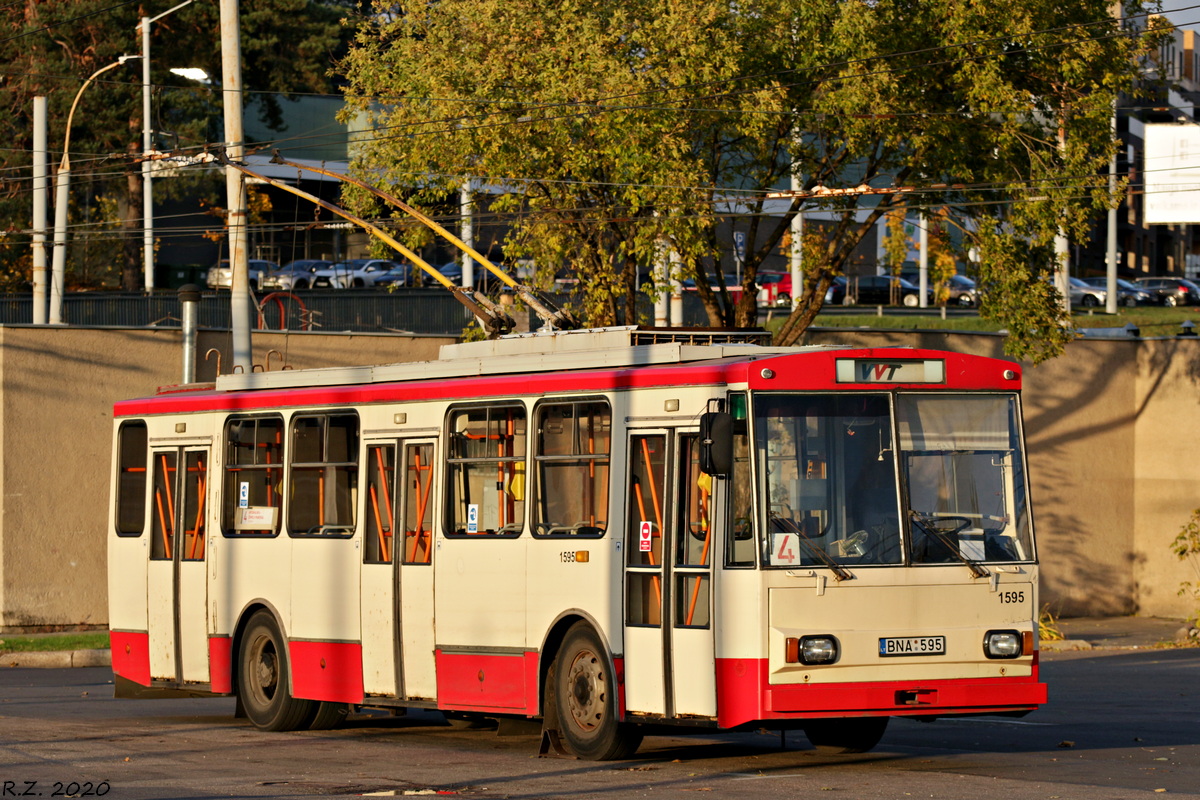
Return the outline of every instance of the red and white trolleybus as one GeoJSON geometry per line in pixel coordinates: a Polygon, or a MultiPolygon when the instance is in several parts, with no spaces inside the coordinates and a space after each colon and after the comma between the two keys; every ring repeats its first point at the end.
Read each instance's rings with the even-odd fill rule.
{"type": "Polygon", "coordinates": [[[183,386],[115,405],[109,588],[113,666],[119,695],[166,689],[236,697],[252,723],[269,731],[331,726],[353,707],[426,707],[453,713],[541,718],[573,754],[597,760],[633,753],[647,725],[802,729],[818,747],[862,752],[878,743],[889,718],[1028,713],[1047,698],[1038,676],[1036,563],[1021,431],[1019,366],[1000,360],[920,349],[770,348],[709,334],[682,335],[626,328],[517,336],[444,347],[437,362],[228,375],[211,385],[183,386]]]}

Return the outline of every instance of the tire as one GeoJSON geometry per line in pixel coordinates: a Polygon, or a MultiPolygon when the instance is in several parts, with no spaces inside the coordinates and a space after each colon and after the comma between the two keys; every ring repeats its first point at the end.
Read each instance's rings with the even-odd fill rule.
{"type": "Polygon", "coordinates": [[[555,663],[555,699],[562,740],[567,748],[580,759],[601,761],[625,758],[634,754],[642,739],[642,734],[637,728],[618,722],[617,693],[609,659],[596,633],[585,623],[577,623],[567,633],[555,663]]]}
{"type": "Polygon", "coordinates": [[[345,722],[350,710],[349,704],[320,701],[314,703],[312,718],[303,726],[310,730],[331,730],[339,727],[345,722]]]}
{"type": "Polygon", "coordinates": [[[1173,295],[1169,295],[1164,297],[1163,304],[1165,307],[1172,308],[1177,306],[1177,299],[1173,295]]]}
{"type": "Polygon", "coordinates": [[[903,305],[910,308],[919,306],[919,300],[918,295],[910,294],[904,296],[902,299],[903,305]]]}
{"type": "Polygon", "coordinates": [[[811,744],[820,752],[827,754],[851,754],[868,752],[876,746],[886,730],[889,717],[870,717],[868,718],[844,718],[807,720],[804,724],[804,731],[811,744]]]}
{"type": "Polygon", "coordinates": [[[351,284],[351,288],[364,288],[366,283],[361,279],[354,279],[351,284]]]}
{"type": "Polygon", "coordinates": [[[791,305],[791,297],[789,293],[785,292],[781,292],[776,297],[776,306],[781,307],[787,307],[791,305]]]}
{"type": "Polygon", "coordinates": [[[289,692],[289,674],[286,644],[272,615],[265,611],[259,611],[252,616],[242,636],[238,656],[238,695],[247,716],[258,729],[272,731],[290,731],[303,727],[318,715],[314,701],[294,699],[289,692]]]}
{"type": "Polygon", "coordinates": [[[1087,294],[1083,296],[1081,304],[1085,307],[1097,307],[1099,304],[1099,300],[1095,296],[1090,294],[1087,294]]]}
{"type": "Polygon", "coordinates": [[[307,289],[308,285],[307,281],[301,280],[295,283],[293,288],[297,290],[307,289]]]}
{"type": "Polygon", "coordinates": [[[1137,306],[1137,298],[1131,295],[1125,298],[1122,302],[1122,305],[1132,308],[1137,306]]]}

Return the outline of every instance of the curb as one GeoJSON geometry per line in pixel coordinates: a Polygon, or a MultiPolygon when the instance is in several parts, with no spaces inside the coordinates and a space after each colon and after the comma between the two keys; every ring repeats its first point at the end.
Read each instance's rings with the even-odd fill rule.
{"type": "Polygon", "coordinates": [[[111,652],[107,649],[93,649],[89,650],[55,651],[37,651],[0,653],[0,667],[13,668],[60,668],[83,667],[102,667],[111,666],[111,652]]]}
{"type": "Polygon", "coordinates": [[[1081,639],[1063,639],[1048,641],[1043,640],[1039,642],[1039,649],[1043,651],[1058,652],[1096,649],[1092,643],[1081,639]]]}

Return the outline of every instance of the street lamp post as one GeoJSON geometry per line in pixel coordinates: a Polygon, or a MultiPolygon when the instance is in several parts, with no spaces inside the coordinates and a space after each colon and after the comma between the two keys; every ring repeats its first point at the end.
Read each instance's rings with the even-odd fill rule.
{"type": "Polygon", "coordinates": [[[73,115],[85,90],[98,76],[140,56],[123,55],[117,61],[98,70],[87,78],[76,94],[67,118],[64,137],[63,153],[56,181],[55,220],[49,317],[49,325],[61,325],[66,253],[70,164],[69,157],[69,144],[73,115]]]}
{"type": "Polygon", "coordinates": [[[142,17],[137,27],[141,35],[143,94],[142,100],[143,110],[143,153],[142,170],[143,192],[143,241],[145,281],[146,290],[151,293],[155,287],[154,280],[154,231],[151,153],[154,151],[151,108],[150,43],[150,24],[194,2],[194,0],[186,0],[172,8],[153,17],[142,17]]]}

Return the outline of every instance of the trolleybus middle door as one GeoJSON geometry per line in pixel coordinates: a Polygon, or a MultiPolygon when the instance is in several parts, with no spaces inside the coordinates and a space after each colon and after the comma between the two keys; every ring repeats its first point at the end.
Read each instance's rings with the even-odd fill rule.
{"type": "Polygon", "coordinates": [[[716,715],[714,651],[712,624],[712,568],[716,555],[717,531],[713,530],[713,481],[698,470],[698,436],[695,432],[649,433],[632,433],[629,442],[628,505],[624,673],[627,711],[665,717],[693,716],[710,717],[716,715]]]}
{"type": "Polygon", "coordinates": [[[206,683],[210,681],[206,619],[207,597],[206,550],[206,510],[208,448],[173,448],[152,450],[153,465],[152,534],[148,575],[148,621],[151,677],[156,681],[206,683]]]}
{"type": "Polygon", "coordinates": [[[436,699],[433,605],[433,513],[434,440],[367,441],[366,515],[361,608],[364,682],[365,694],[413,699],[436,699]]]}

